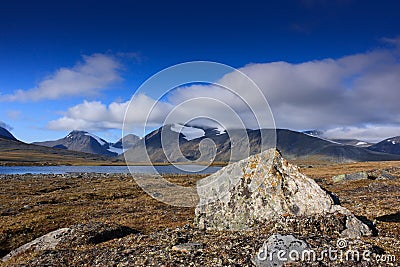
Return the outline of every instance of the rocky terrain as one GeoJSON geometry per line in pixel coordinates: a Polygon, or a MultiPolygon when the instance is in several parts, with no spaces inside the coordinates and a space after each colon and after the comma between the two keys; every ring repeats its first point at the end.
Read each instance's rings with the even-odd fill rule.
{"type": "MultiPolygon", "coordinates": [[[[400,254],[400,203],[400,162],[377,162],[330,165],[326,166],[308,165],[301,170],[314,180],[332,199],[353,214],[372,231],[372,235],[363,235],[358,238],[344,237],[342,232],[350,227],[345,214],[341,213],[292,215],[284,213],[267,222],[254,225],[251,229],[238,231],[209,229],[200,229],[195,221],[195,208],[183,208],[168,206],[153,199],[141,190],[130,175],[98,174],[31,175],[0,175],[0,247],[2,256],[25,244],[25,248],[3,262],[4,266],[197,266],[252,266],[257,263],[257,255],[273,234],[292,235],[320,254],[324,249],[332,248],[344,253],[349,249],[368,251],[371,261],[358,260],[330,260],[326,258],[320,260],[292,263],[291,266],[398,266],[400,254]],[[334,181],[332,177],[344,174],[361,173],[369,173],[359,179],[343,179],[334,181]],[[46,238],[34,239],[50,233],[46,238]]],[[[197,181],[205,176],[171,175],[164,177],[175,183],[186,186],[195,186],[197,181]]]]}

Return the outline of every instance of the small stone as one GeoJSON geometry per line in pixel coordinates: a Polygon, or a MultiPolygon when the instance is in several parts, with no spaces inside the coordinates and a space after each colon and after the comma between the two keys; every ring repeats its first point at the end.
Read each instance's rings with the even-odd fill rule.
{"type": "Polygon", "coordinates": [[[183,252],[186,253],[190,253],[188,252],[199,250],[203,248],[203,244],[195,242],[191,243],[189,243],[179,244],[172,247],[172,250],[177,251],[183,252]]]}
{"type": "Polygon", "coordinates": [[[359,238],[362,236],[367,236],[372,234],[372,233],[368,226],[359,220],[353,215],[348,215],[346,219],[346,229],[340,233],[342,237],[353,238],[359,238]]]}
{"type": "Polygon", "coordinates": [[[158,198],[163,196],[164,195],[158,192],[153,192],[152,195],[154,198],[158,198]]]}
{"type": "Polygon", "coordinates": [[[386,171],[382,170],[384,171],[381,171],[381,172],[377,179],[380,180],[392,180],[397,178],[386,171]]]}
{"type": "Polygon", "coordinates": [[[343,174],[337,175],[332,177],[333,182],[345,181],[352,180],[350,181],[360,180],[364,180],[369,178],[369,176],[367,172],[358,172],[354,173],[348,174],[343,174]]]}

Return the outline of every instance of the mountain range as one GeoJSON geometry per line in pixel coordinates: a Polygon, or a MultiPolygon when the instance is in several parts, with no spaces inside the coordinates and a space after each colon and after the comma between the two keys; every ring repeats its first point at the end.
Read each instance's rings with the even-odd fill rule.
{"type": "Polygon", "coordinates": [[[4,138],[3,139],[16,141],[17,139],[6,129],[2,127],[0,127],[0,138],[4,138]]]}
{"type": "MultiPolygon", "coordinates": [[[[72,131],[65,137],[54,141],[36,142],[30,145],[36,148],[45,146],[58,151],[62,150],[82,152],[114,158],[123,161],[125,157],[130,162],[143,162],[147,153],[152,162],[184,162],[188,160],[200,162],[206,162],[211,160],[215,162],[222,162],[235,161],[260,152],[260,145],[262,140],[267,140],[264,149],[271,147],[276,139],[276,146],[287,159],[318,160],[335,162],[364,161],[400,160],[400,137],[389,138],[376,144],[372,144],[360,140],[346,139],[327,140],[319,136],[322,132],[314,131],[298,132],[280,128],[275,131],[270,129],[254,130],[249,129],[243,130],[230,130],[229,133],[220,129],[175,124],[163,126],[141,138],[132,134],[128,135],[114,143],[109,142],[95,135],[85,131],[72,131]],[[168,146],[162,145],[161,139],[168,146]]],[[[4,128],[0,128],[0,139],[19,142],[11,133],[4,128]]]]}
{"type": "Polygon", "coordinates": [[[386,139],[380,142],[369,147],[370,150],[393,154],[400,154],[400,136],[396,136],[398,137],[394,137],[386,139]]]}
{"type": "Polygon", "coordinates": [[[79,151],[93,154],[97,154],[106,156],[113,157],[117,156],[123,152],[122,148],[115,147],[110,143],[99,137],[93,134],[89,133],[85,131],[72,131],[65,137],[54,141],[34,142],[33,144],[55,148],[66,149],[75,151],[79,151]]]}
{"type": "MultiPolygon", "coordinates": [[[[80,164],[89,165],[110,164],[110,158],[99,155],[64,149],[53,148],[32,144],[27,144],[16,139],[10,132],[5,129],[0,127],[0,165],[67,165],[74,164],[72,165],[80,164]]],[[[118,161],[116,158],[112,161],[118,161]]]]}
{"type": "Polygon", "coordinates": [[[147,151],[148,156],[152,162],[184,162],[186,158],[190,160],[195,160],[199,162],[209,161],[210,158],[217,162],[228,162],[230,159],[235,161],[260,152],[260,145],[263,140],[267,140],[264,149],[270,148],[273,144],[276,137],[276,146],[282,153],[288,159],[308,160],[312,159],[326,161],[337,162],[399,160],[400,155],[384,153],[357,146],[344,144],[329,140],[322,139],[309,134],[283,129],[272,130],[270,129],[254,130],[248,129],[244,131],[240,130],[232,130],[228,133],[215,129],[205,129],[194,127],[183,127],[200,129],[204,132],[194,138],[189,138],[181,132],[189,133],[193,135],[194,130],[186,129],[177,132],[175,125],[166,125],[146,135],[141,141],[136,143],[133,147],[126,151],[124,155],[127,160],[131,162],[136,162],[145,161],[143,151],[147,151]],[[212,141],[215,145],[200,145],[204,141],[208,142],[212,141]],[[165,144],[170,144],[170,148],[166,148],[162,146],[162,138],[165,144]],[[232,150],[233,159],[230,158],[232,150]],[[247,142],[250,146],[247,148],[247,142]]]}
{"type": "Polygon", "coordinates": [[[361,140],[355,139],[326,139],[322,136],[324,136],[324,132],[323,131],[315,130],[310,130],[308,131],[301,132],[314,137],[316,137],[340,144],[349,145],[360,147],[364,147],[366,148],[372,145],[374,144],[372,143],[361,140]]]}

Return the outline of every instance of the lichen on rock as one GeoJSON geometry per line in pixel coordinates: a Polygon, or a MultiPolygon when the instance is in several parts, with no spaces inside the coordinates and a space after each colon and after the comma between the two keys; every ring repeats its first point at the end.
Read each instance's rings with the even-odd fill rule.
{"type": "MultiPolygon", "coordinates": [[[[197,189],[200,199],[195,211],[195,222],[200,229],[237,230],[245,230],[261,224],[271,222],[289,216],[299,217],[338,212],[348,216],[351,228],[356,224],[364,225],[357,227],[364,231],[360,235],[367,233],[365,225],[346,209],[336,204],[332,197],[313,180],[301,173],[298,167],[286,161],[277,149],[270,149],[248,158],[231,164],[197,183],[197,189]]],[[[348,231],[355,237],[357,231],[348,231]]]]}

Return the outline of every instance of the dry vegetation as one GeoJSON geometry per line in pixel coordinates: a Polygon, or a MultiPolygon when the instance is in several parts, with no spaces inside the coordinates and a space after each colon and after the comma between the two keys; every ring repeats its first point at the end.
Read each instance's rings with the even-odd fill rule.
{"type": "MultiPolygon", "coordinates": [[[[181,226],[191,221],[193,214],[193,208],[181,208],[169,206],[157,201],[143,192],[129,175],[100,175],[90,178],[61,178],[53,175],[33,176],[27,175],[20,179],[0,179],[0,248],[3,254],[39,236],[56,229],[80,223],[96,222],[115,223],[124,225],[143,232],[147,232],[165,228],[181,226]]],[[[189,177],[176,175],[167,177],[170,181],[182,180],[182,185],[193,185],[193,179],[189,177]]]]}
{"type": "Polygon", "coordinates": [[[42,146],[26,144],[18,141],[11,141],[0,138],[0,166],[29,165],[27,166],[34,165],[97,165],[112,164],[118,160],[91,154],[90,154],[62,149],[50,148],[42,146]]]}
{"type": "MultiPolygon", "coordinates": [[[[97,222],[112,223],[127,226],[145,234],[149,234],[159,230],[184,226],[193,222],[194,208],[179,208],[166,205],[155,200],[141,190],[130,175],[90,175],[81,177],[76,174],[64,177],[57,175],[42,175],[6,176],[0,177],[0,254],[4,255],[11,250],[37,237],[59,228],[81,223],[97,222]]],[[[301,170],[317,181],[324,188],[338,195],[343,206],[349,209],[357,215],[376,222],[378,232],[378,236],[366,238],[366,241],[385,250],[385,253],[396,255],[400,260],[400,162],[370,162],[366,163],[340,164],[329,166],[325,165],[317,167],[306,167],[301,170]],[[362,171],[371,171],[378,169],[385,169],[398,178],[391,180],[371,180],[331,182],[332,175],[362,171]]],[[[187,186],[193,186],[200,176],[172,175],[165,178],[173,182],[187,186]]],[[[100,246],[117,246],[117,242],[111,241],[100,246]]],[[[93,246],[79,249],[91,251],[93,246]]],[[[146,244],[138,244],[138,249],[146,244]]],[[[139,237],[129,237],[134,240],[139,237]]]]}
{"type": "Polygon", "coordinates": [[[397,259],[400,259],[400,162],[394,161],[390,162],[367,162],[331,165],[317,168],[303,168],[302,172],[315,179],[324,188],[338,195],[342,205],[350,210],[358,216],[364,217],[377,224],[378,237],[369,238],[370,242],[384,249],[386,253],[392,254],[396,255],[397,259]],[[333,183],[331,179],[332,176],[347,173],[352,173],[364,171],[371,172],[376,170],[385,170],[389,173],[398,178],[391,180],[370,180],[370,179],[355,181],[344,181],[333,183]]]}

